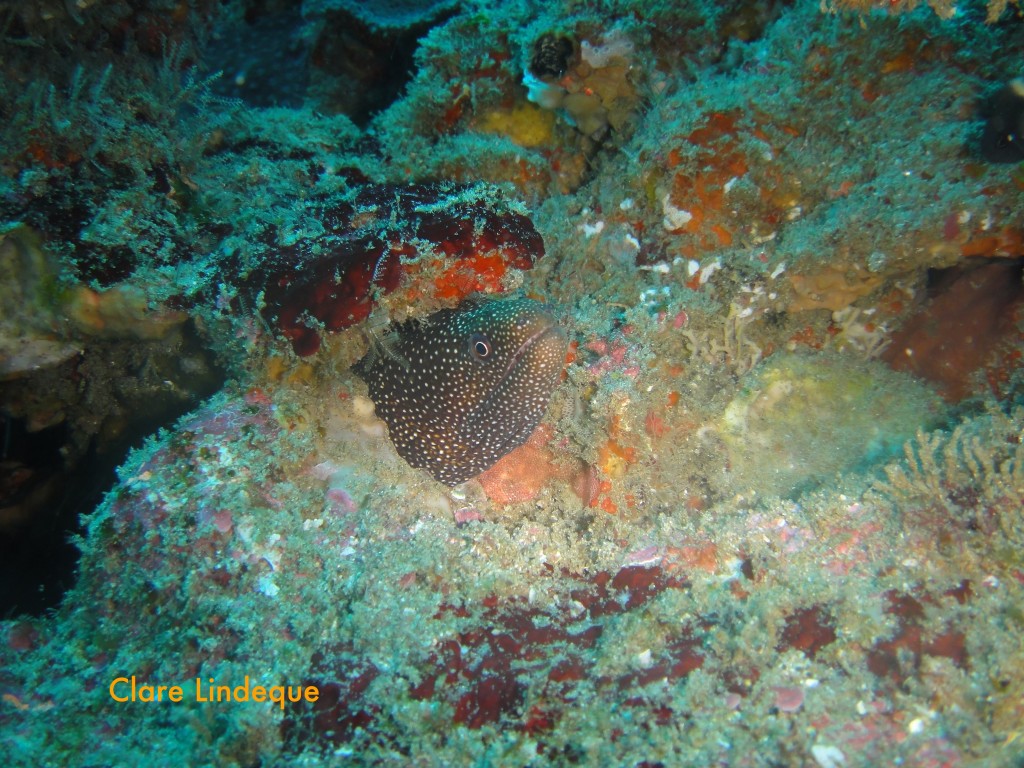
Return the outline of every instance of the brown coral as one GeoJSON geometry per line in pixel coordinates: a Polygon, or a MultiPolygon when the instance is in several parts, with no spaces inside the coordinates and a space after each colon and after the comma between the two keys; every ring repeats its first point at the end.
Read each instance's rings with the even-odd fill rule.
{"type": "Polygon", "coordinates": [[[788,306],[788,312],[793,313],[819,309],[842,310],[858,299],[869,294],[882,283],[882,277],[871,273],[860,266],[830,265],[814,273],[805,275],[797,274],[790,275],[789,279],[797,296],[788,306]]]}

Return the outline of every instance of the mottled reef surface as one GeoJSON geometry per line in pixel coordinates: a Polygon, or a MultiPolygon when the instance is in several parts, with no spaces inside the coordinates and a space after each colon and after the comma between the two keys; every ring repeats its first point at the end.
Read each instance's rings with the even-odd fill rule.
{"type": "Polygon", "coordinates": [[[0,271],[0,521],[6,613],[0,625],[0,751],[6,765],[783,766],[1024,766],[1024,159],[1014,154],[1024,141],[1024,20],[1016,3],[728,2],[282,2],[66,2],[0,3],[0,271]],[[527,441],[477,478],[450,489],[400,458],[352,366],[373,348],[405,367],[418,352],[387,346],[390,323],[424,323],[445,309],[513,298],[542,301],[568,338],[568,355],[543,420],[527,441]],[[32,546],[73,534],[79,556],[74,584],[35,611],[11,583],[43,577],[52,554],[32,546]],[[317,686],[317,702],[196,701],[195,679],[228,686],[317,686]],[[138,685],[183,686],[183,701],[117,701],[134,675],[138,685]]]}

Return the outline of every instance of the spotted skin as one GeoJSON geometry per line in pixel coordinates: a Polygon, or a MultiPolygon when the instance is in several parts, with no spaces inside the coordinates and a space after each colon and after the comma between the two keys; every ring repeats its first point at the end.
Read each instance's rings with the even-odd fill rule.
{"type": "Polygon", "coordinates": [[[567,337],[541,303],[526,299],[468,302],[453,310],[443,310],[423,320],[401,324],[379,345],[355,365],[354,370],[367,384],[378,415],[387,425],[389,436],[399,454],[413,467],[427,470],[437,480],[452,487],[484,471],[517,446],[525,442],[541,419],[564,364],[567,337]]]}

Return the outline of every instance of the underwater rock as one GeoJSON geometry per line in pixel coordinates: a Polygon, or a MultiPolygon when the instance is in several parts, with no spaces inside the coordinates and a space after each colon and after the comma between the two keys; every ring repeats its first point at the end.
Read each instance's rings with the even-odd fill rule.
{"type": "Polygon", "coordinates": [[[261,6],[250,7],[233,23],[225,25],[220,34],[213,37],[204,49],[204,65],[209,72],[223,72],[226,76],[214,79],[212,90],[228,98],[241,99],[251,106],[264,107],[282,106],[300,107],[306,95],[308,79],[308,56],[304,35],[304,22],[299,4],[292,6],[286,4],[280,8],[261,6]]]}
{"type": "Polygon", "coordinates": [[[542,417],[563,366],[566,350],[565,335],[540,303],[522,299],[465,304],[454,310],[443,310],[420,321],[405,322],[357,364],[354,371],[366,381],[378,415],[388,426],[389,435],[399,454],[413,467],[425,469],[440,482],[454,486],[482,472],[527,440],[542,417]]]}
{"type": "Polygon", "coordinates": [[[401,96],[417,66],[416,54],[420,39],[452,16],[454,4],[449,2],[394,4],[363,3],[326,0],[304,6],[302,13],[308,26],[316,25],[315,38],[309,55],[311,83],[310,94],[323,112],[343,112],[359,126],[366,126],[374,115],[388,107],[401,96]]]}
{"type": "Polygon", "coordinates": [[[8,338],[0,334],[0,382],[24,377],[41,370],[55,368],[81,353],[81,347],[74,343],[38,338],[8,338]]]}
{"type": "MultiPolygon", "coordinates": [[[[675,713],[652,698],[635,696],[643,686],[679,682],[703,667],[708,653],[701,645],[711,626],[676,622],[658,649],[641,653],[635,667],[617,667],[599,663],[593,652],[610,638],[626,642],[617,625],[650,609],[651,604],[688,589],[688,580],[655,567],[628,565],[613,572],[601,571],[591,575],[538,573],[533,578],[541,585],[560,580],[572,586],[573,611],[551,615],[523,598],[504,598],[492,595],[462,607],[442,605],[435,615],[421,618],[427,628],[455,613],[465,618],[459,633],[434,643],[429,653],[418,652],[403,663],[401,677],[396,677],[396,695],[406,698],[411,708],[417,702],[430,703],[439,718],[450,718],[451,725],[472,731],[495,726],[542,740],[562,721],[573,722],[573,703],[596,687],[603,702],[616,702],[628,711],[666,726],[675,713]],[[544,681],[545,697],[538,697],[530,686],[532,673],[544,681]]],[[[349,744],[359,731],[377,736],[392,731],[398,725],[393,711],[374,706],[370,685],[378,676],[391,674],[363,652],[347,643],[313,652],[304,684],[316,685],[323,694],[315,705],[289,705],[279,728],[287,752],[349,744]]]]}
{"type": "Polygon", "coordinates": [[[66,302],[66,313],[75,330],[87,335],[105,338],[123,338],[145,340],[164,339],[189,318],[186,312],[161,307],[151,308],[145,291],[141,287],[125,283],[103,291],[95,291],[85,286],[76,286],[68,295],[66,302]]]}
{"type": "Polygon", "coordinates": [[[930,381],[948,401],[956,402],[975,392],[972,386],[977,370],[994,363],[1000,345],[1019,336],[1016,317],[1024,303],[1020,261],[995,260],[976,267],[960,266],[937,272],[938,286],[932,299],[897,331],[881,358],[894,369],[910,373],[930,381]]]}
{"type": "Polygon", "coordinates": [[[1024,161],[1024,78],[1019,78],[1010,82],[996,93],[987,104],[985,110],[986,121],[980,143],[981,154],[989,161],[1010,163],[1024,161]]]}
{"type": "Polygon", "coordinates": [[[290,340],[297,355],[313,355],[320,347],[322,331],[338,331],[368,318],[376,295],[394,292],[416,275],[409,299],[421,307],[436,299],[456,302],[474,293],[495,293],[503,290],[508,269],[528,269],[544,254],[544,243],[529,218],[484,185],[421,184],[404,186],[367,184],[343,201],[327,199],[311,207],[320,234],[304,234],[277,248],[267,261],[241,280],[242,295],[262,308],[263,318],[290,340]]]}
{"type": "Polygon", "coordinates": [[[306,19],[314,19],[319,16],[334,13],[343,13],[374,29],[391,29],[408,28],[434,21],[452,14],[457,8],[459,4],[458,0],[391,0],[385,2],[363,2],[359,0],[317,0],[302,4],[306,19]]]}
{"type": "Polygon", "coordinates": [[[730,471],[724,482],[736,493],[745,493],[755,488],[760,495],[790,496],[805,491],[843,472],[861,470],[896,453],[917,430],[935,427],[945,412],[940,398],[929,388],[906,375],[897,374],[879,363],[832,355],[811,357],[794,354],[777,354],[752,372],[743,390],[729,403],[720,421],[720,433],[729,451],[730,471]]]}
{"type": "MultiPolygon", "coordinates": [[[[669,237],[670,249],[690,259],[732,246],[740,238],[756,243],[772,242],[781,225],[800,216],[808,207],[808,187],[780,177],[770,158],[790,144],[798,130],[790,124],[780,103],[770,115],[738,108],[707,110],[694,119],[687,134],[671,141],[664,157],[664,166],[655,180],[663,214],[662,227],[669,237]],[[771,147],[771,152],[763,152],[765,143],[771,147]]],[[[637,263],[651,263],[648,258],[637,263]]]]}
{"type": "Polygon", "coordinates": [[[57,279],[58,263],[43,246],[41,237],[32,228],[20,223],[5,223],[0,231],[0,267],[5,277],[0,294],[0,307],[3,311],[2,319],[6,325],[19,316],[30,321],[32,327],[48,327],[51,320],[48,314],[41,317],[39,315],[49,309],[49,301],[55,289],[57,279]]]}

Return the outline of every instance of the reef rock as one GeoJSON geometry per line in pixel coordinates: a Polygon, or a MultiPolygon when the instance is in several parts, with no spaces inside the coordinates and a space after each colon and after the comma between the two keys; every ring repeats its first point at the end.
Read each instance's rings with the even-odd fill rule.
{"type": "Polygon", "coordinates": [[[838,355],[811,357],[794,354],[775,355],[753,372],[748,383],[727,407],[720,421],[720,433],[729,451],[730,469],[724,482],[736,493],[745,493],[755,489],[759,494],[786,496],[798,494],[840,473],[863,468],[896,453],[917,429],[935,427],[945,411],[937,394],[911,377],[890,371],[881,363],[867,363],[838,355]]]}

